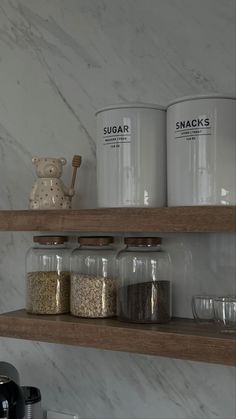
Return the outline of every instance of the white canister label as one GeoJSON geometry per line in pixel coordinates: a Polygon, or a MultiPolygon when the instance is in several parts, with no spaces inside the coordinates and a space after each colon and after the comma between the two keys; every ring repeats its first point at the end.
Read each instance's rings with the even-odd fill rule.
{"type": "Polygon", "coordinates": [[[131,125],[132,124],[129,123],[120,125],[104,126],[103,129],[103,145],[112,148],[119,148],[124,144],[130,143],[131,141],[131,125]]]}
{"type": "Polygon", "coordinates": [[[124,118],[123,112],[116,111],[116,112],[109,111],[104,118],[100,115],[99,122],[99,126],[98,130],[100,134],[97,140],[97,154],[98,192],[99,206],[133,206],[137,202],[142,202],[143,198],[140,184],[137,184],[138,176],[140,179],[140,163],[137,151],[139,147],[139,143],[136,135],[137,131],[137,116],[129,112],[124,118]]]}
{"type": "Polygon", "coordinates": [[[193,141],[197,139],[201,136],[205,136],[203,137],[210,136],[212,133],[212,121],[210,116],[205,115],[203,116],[197,116],[192,119],[182,120],[177,120],[175,123],[175,139],[184,139],[188,141],[193,141]]]}

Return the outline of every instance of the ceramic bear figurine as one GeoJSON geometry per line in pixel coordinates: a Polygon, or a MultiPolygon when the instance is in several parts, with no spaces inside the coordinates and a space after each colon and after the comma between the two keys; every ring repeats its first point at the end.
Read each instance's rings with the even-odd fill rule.
{"type": "Polygon", "coordinates": [[[71,209],[71,201],[74,194],[74,189],[66,187],[60,178],[62,174],[63,167],[66,163],[66,158],[43,158],[33,157],[32,162],[36,168],[36,173],[38,177],[33,186],[30,196],[30,209],[71,209]]]}

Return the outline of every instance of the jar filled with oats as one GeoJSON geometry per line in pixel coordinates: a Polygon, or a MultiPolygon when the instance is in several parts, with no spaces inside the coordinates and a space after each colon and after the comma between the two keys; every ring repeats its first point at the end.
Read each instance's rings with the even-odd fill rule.
{"type": "Polygon", "coordinates": [[[68,238],[64,236],[34,236],[33,240],[35,244],[27,253],[26,258],[26,311],[30,313],[39,314],[60,314],[70,312],[70,256],[71,252],[66,243],[68,238]]]}
{"type": "Polygon", "coordinates": [[[112,244],[114,240],[112,237],[100,237],[80,237],[78,240],[80,247],[72,252],[71,273],[71,291],[70,306],[71,314],[77,316],[91,318],[97,318],[112,317],[116,315],[116,290],[115,267],[115,259],[116,253],[112,244]]]}

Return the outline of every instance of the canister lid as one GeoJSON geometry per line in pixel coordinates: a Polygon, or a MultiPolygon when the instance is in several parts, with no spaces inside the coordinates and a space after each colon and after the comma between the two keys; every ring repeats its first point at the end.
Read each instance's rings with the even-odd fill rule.
{"type": "Polygon", "coordinates": [[[225,94],[215,93],[211,93],[213,94],[199,94],[177,98],[169,103],[168,102],[167,108],[172,105],[176,104],[177,103],[188,101],[198,100],[205,99],[228,99],[235,100],[236,98],[236,96],[235,95],[225,94]]]}
{"type": "Polygon", "coordinates": [[[96,111],[95,115],[96,115],[101,112],[105,111],[118,109],[133,108],[141,108],[154,109],[159,110],[166,111],[166,107],[161,105],[156,104],[138,103],[122,103],[120,104],[116,104],[107,106],[100,109],[96,111]]]}
{"type": "Polygon", "coordinates": [[[79,236],[78,241],[81,245],[90,246],[105,246],[113,243],[114,242],[114,238],[110,236],[91,236],[89,237],[80,237],[79,236]]]}
{"type": "Polygon", "coordinates": [[[21,388],[23,392],[24,397],[25,405],[31,405],[37,403],[41,401],[41,393],[39,389],[35,387],[27,386],[22,386],[21,388]]]}
{"type": "Polygon", "coordinates": [[[156,246],[160,244],[161,244],[162,240],[160,237],[127,237],[124,239],[124,243],[128,245],[139,246],[156,246]]]}
{"type": "Polygon", "coordinates": [[[33,241],[36,243],[48,245],[52,245],[63,244],[68,241],[68,237],[66,236],[33,236],[33,241]]]}

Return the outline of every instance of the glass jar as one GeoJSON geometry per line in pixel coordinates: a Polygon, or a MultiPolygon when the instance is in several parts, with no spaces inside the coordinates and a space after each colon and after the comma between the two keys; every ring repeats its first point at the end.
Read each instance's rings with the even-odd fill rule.
{"type": "Polygon", "coordinates": [[[70,250],[66,245],[68,238],[64,236],[34,236],[32,240],[36,243],[34,247],[30,248],[26,256],[26,311],[30,313],[39,314],[59,314],[66,313],[70,311],[69,305],[70,301],[70,250]]]}
{"type": "Polygon", "coordinates": [[[171,264],[169,255],[160,248],[161,238],[157,237],[127,237],[124,241],[127,247],[119,253],[117,258],[118,264],[118,319],[124,321],[142,323],[165,323],[169,321],[171,317],[171,284],[170,280],[171,272],[171,264]]]}
{"type": "Polygon", "coordinates": [[[116,253],[111,245],[113,242],[113,237],[79,237],[80,247],[72,252],[71,275],[71,293],[70,304],[71,314],[82,317],[95,318],[111,317],[116,315],[116,297],[117,283],[115,277],[115,269],[116,253]]]}

